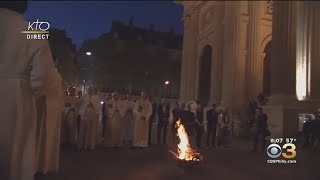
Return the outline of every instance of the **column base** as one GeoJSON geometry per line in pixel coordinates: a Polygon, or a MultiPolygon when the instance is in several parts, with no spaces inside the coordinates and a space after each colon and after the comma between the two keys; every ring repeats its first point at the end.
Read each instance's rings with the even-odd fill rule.
{"type": "Polygon", "coordinates": [[[320,99],[306,99],[308,100],[301,101],[301,104],[306,107],[306,113],[313,113],[317,111],[320,107],[320,99]]]}
{"type": "Polygon", "coordinates": [[[271,132],[271,137],[274,138],[281,138],[292,137],[297,135],[299,131],[299,114],[301,113],[305,113],[305,109],[306,109],[305,105],[302,104],[293,96],[275,95],[270,98],[270,101],[266,104],[268,105],[263,106],[264,110],[264,111],[268,116],[268,123],[269,129],[271,132]]]}

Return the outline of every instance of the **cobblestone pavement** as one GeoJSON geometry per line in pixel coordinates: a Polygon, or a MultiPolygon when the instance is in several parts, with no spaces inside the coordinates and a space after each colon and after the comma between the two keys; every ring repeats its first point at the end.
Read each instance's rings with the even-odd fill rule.
{"type": "Polygon", "coordinates": [[[112,149],[97,148],[97,150],[90,152],[78,152],[68,148],[62,148],[61,157],[60,173],[44,176],[37,176],[35,180],[181,180],[187,180],[191,179],[204,180],[232,180],[230,179],[250,180],[320,180],[320,153],[307,150],[297,150],[296,164],[270,164],[266,163],[267,157],[265,152],[251,153],[249,144],[245,141],[235,140],[229,149],[205,149],[200,151],[205,155],[205,159],[199,167],[195,168],[191,171],[185,172],[177,166],[177,163],[168,151],[170,147],[154,145],[146,149],[130,149],[126,148],[112,149]]]}

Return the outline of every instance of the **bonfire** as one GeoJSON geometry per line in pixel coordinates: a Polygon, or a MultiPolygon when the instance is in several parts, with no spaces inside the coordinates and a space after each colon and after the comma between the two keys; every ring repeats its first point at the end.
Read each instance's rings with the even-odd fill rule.
{"type": "Polygon", "coordinates": [[[185,128],[181,122],[181,120],[180,120],[176,122],[177,131],[177,135],[179,138],[180,142],[177,146],[177,154],[174,152],[170,150],[169,151],[176,156],[177,159],[182,161],[189,162],[199,162],[200,160],[200,154],[191,148],[190,144],[189,143],[189,139],[186,131],[185,128]]]}

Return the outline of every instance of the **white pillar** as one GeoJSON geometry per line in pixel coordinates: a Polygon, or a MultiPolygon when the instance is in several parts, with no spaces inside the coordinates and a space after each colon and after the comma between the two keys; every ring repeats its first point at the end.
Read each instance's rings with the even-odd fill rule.
{"type": "Polygon", "coordinates": [[[307,112],[310,113],[314,112],[319,107],[320,101],[320,55],[319,50],[320,42],[319,38],[320,30],[320,25],[318,22],[320,18],[320,2],[302,1],[298,1],[298,14],[299,12],[298,21],[298,35],[297,33],[298,40],[297,45],[298,49],[297,54],[297,94],[303,99],[303,103],[307,108],[307,112]]]}

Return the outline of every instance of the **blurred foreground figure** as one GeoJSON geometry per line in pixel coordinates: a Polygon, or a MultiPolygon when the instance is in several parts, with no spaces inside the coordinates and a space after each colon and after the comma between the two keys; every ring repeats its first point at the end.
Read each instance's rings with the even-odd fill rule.
{"type": "Polygon", "coordinates": [[[4,180],[32,180],[34,173],[34,141],[35,129],[34,125],[36,117],[34,100],[33,98],[45,95],[49,71],[54,68],[53,61],[48,42],[43,40],[27,40],[26,35],[20,32],[28,30],[28,23],[24,20],[23,15],[27,7],[27,2],[2,1],[0,4],[0,21],[1,25],[0,32],[0,82],[1,86],[0,91],[1,106],[0,111],[0,147],[1,151],[0,156],[0,177],[4,180]]]}
{"type": "Polygon", "coordinates": [[[38,120],[37,127],[43,130],[41,132],[35,139],[42,139],[37,144],[39,149],[37,154],[39,158],[37,171],[40,173],[46,174],[49,172],[58,172],[59,164],[60,140],[61,120],[62,116],[63,102],[63,86],[62,88],[63,81],[56,67],[49,70],[48,82],[50,82],[46,88],[46,96],[44,96],[44,102],[41,97],[42,106],[37,106],[38,114],[42,114],[38,120]],[[38,127],[40,123],[42,126],[38,127]]]}
{"type": "Polygon", "coordinates": [[[81,117],[80,130],[78,140],[78,149],[89,150],[94,150],[96,145],[97,135],[98,122],[99,114],[101,107],[99,96],[97,94],[97,90],[92,86],[91,85],[88,89],[88,94],[85,95],[81,97],[80,104],[80,108],[79,112],[81,117]]]}
{"type": "Polygon", "coordinates": [[[152,105],[150,101],[148,100],[148,96],[145,91],[141,93],[142,98],[136,102],[134,110],[135,118],[134,130],[133,145],[135,147],[147,147],[148,145],[148,127],[149,121],[148,121],[152,113],[152,105]]]}

